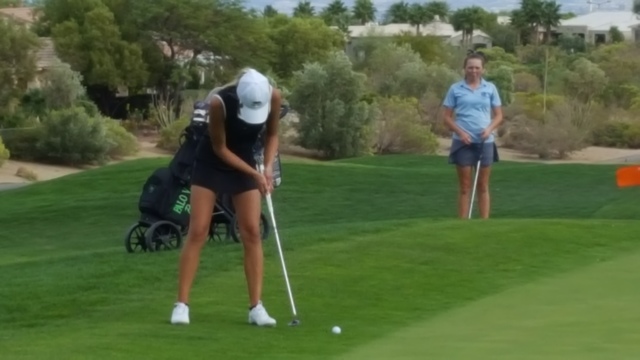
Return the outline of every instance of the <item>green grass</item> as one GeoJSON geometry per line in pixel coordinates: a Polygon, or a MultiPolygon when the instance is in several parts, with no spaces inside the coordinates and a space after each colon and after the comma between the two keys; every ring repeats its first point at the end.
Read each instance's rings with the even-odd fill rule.
{"type": "Polygon", "coordinates": [[[287,161],[284,170],[284,184],[274,196],[279,228],[302,326],[289,329],[290,311],[273,237],[265,243],[267,256],[264,301],[270,313],[280,321],[276,329],[261,329],[245,325],[247,298],[242,267],[242,248],[235,243],[215,244],[206,247],[192,296],[192,325],[174,328],[168,324],[175,288],[178,251],[147,254],[126,254],[122,235],[137,218],[137,201],[142,184],[153,169],[166,163],[166,159],[139,160],[98,169],[15,190],[0,193],[0,357],[10,359],[171,359],[180,358],[265,359],[394,358],[469,359],[623,359],[640,356],[637,333],[628,333],[640,315],[635,262],[640,253],[639,189],[616,189],[614,178],[615,166],[551,165],[500,162],[492,174],[493,220],[468,222],[455,220],[455,171],[439,157],[392,156],[321,163],[287,161]],[[330,333],[332,325],[340,325],[344,332],[338,336],[330,333]],[[590,347],[584,339],[601,343],[590,347]]]}

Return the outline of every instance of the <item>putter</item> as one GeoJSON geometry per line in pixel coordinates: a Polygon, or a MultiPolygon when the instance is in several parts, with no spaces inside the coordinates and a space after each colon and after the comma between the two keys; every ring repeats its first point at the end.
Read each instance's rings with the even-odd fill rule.
{"type": "MultiPolygon", "coordinates": [[[[275,236],[281,262],[283,272],[287,289],[291,307],[293,315],[293,319],[289,324],[289,326],[296,326],[300,324],[300,320],[298,318],[293,296],[290,284],[288,277],[286,266],[283,253],[281,247],[279,235],[276,224],[271,194],[267,192],[266,196],[266,200],[275,236]]],[[[260,163],[260,172],[263,173],[264,171],[264,165],[260,163]]]]}
{"type": "Polygon", "coordinates": [[[472,218],[472,214],[475,195],[480,169],[484,146],[484,139],[480,144],[480,151],[477,163],[475,170],[475,177],[473,186],[472,191],[472,195],[470,201],[468,216],[468,220],[472,218]]]}

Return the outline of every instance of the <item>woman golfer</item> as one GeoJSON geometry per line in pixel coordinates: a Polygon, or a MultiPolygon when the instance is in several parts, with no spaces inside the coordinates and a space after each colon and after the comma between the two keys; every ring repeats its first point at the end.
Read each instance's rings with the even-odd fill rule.
{"type": "Polygon", "coordinates": [[[271,86],[267,78],[256,70],[250,69],[241,72],[234,82],[211,92],[209,103],[209,133],[203,139],[198,148],[192,176],[190,205],[191,205],[190,221],[187,239],[181,254],[179,266],[178,296],[171,317],[171,324],[189,324],[189,293],[199,264],[201,251],[208,238],[211,218],[217,196],[224,193],[232,197],[244,250],[244,268],[249,294],[249,323],[261,326],[274,326],[277,321],[269,316],[261,301],[263,274],[263,253],[260,229],[261,195],[272,190],[272,166],[278,146],[278,127],[281,104],[281,92],[271,86]],[[266,129],[264,159],[264,173],[258,172],[253,154],[253,148],[264,125],[266,129]]]}
{"type": "Polygon", "coordinates": [[[444,101],[444,121],[453,134],[449,162],[456,165],[459,184],[458,207],[458,214],[460,218],[467,218],[468,216],[472,186],[472,169],[477,163],[482,154],[481,164],[476,191],[478,195],[480,217],[484,219],[489,218],[490,210],[489,181],[491,165],[499,160],[493,133],[503,121],[500,96],[495,85],[483,78],[485,59],[481,53],[471,53],[464,59],[464,80],[454,83],[449,89],[444,101]]]}

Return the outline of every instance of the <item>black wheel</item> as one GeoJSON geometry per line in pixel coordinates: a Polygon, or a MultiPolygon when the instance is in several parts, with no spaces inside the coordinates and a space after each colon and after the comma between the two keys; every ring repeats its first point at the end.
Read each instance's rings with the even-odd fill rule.
{"type": "Polygon", "coordinates": [[[180,248],[182,243],[182,234],[181,230],[178,226],[171,222],[162,220],[155,223],[146,231],[145,240],[146,246],[149,251],[171,250],[180,248]]]}
{"type": "Polygon", "coordinates": [[[228,240],[231,236],[231,232],[229,223],[223,222],[220,223],[212,222],[210,228],[208,241],[213,242],[217,241],[222,242],[228,240]]]}
{"type": "MultiPolygon", "coordinates": [[[[260,221],[260,226],[261,236],[263,241],[267,239],[269,235],[269,224],[265,215],[261,212],[260,221]]],[[[231,236],[235,242],[239,243],[241,241],[239,227],[236,217],[234,215],[232,222],[232,226],[230,226],[230,230],[231,236]]]]}
{"type": "Polygon", "coordinates": [[[142,252],[146,252],[147,250],[146,242],[145,238],[145,234],[148,228],[145,224],[137,223],[130,227],[127,231],[125,235],[125,247],[128,253],[142,252]]]}

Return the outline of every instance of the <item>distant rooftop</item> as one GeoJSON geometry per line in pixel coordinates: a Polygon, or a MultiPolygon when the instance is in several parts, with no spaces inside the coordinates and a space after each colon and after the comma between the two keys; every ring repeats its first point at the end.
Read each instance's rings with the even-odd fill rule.
{"type": "Polygon", "coordinates": [[[5,8],[0,8],[0,15],[2,15],[27,24],[33,23],[35,21],[34,12],[34,8],[30,7],[9,7],[5,8]]]}
{"type": "Polygon", "coordinates": [[[612,26],[616,26],[621,29],[640,25],[640,16],[630,11],[596,11],[561,21],[561,26],[587,26],[590,30],[603,31],[608,31],[612,26]]]}
{"type": "MultiPolygon", "coordinates": [[[[355,25],[349,26],[350,36],[353,37],[361,37],[369,35],[372,31],[374,35],[382,36],[394,36],[404,32],[416,33],[416,27],[407,23],[395,23],[383,25],[380,25],[376,23],[370,23],[365,25],[355,25]]],[[[434,36],[443,37],[447,38],[463,34],[461,31],[455,31],[452,25],[448,23],[440,21],[433,21],[433,22],[420,26],[420,34],[434,36]]],[[[479,30],[475,30],[474,35],[488,36],[485,33],[479,30]]]]}

